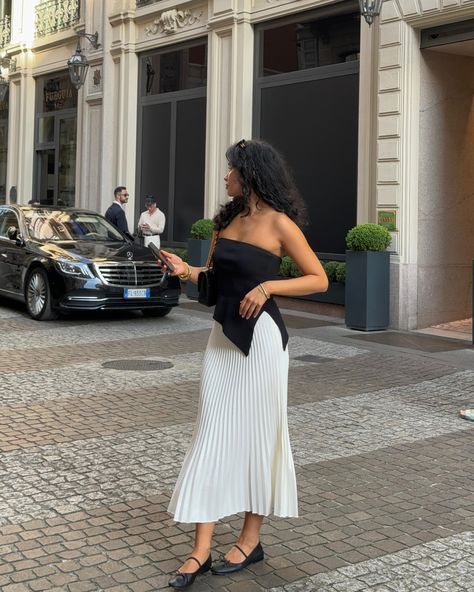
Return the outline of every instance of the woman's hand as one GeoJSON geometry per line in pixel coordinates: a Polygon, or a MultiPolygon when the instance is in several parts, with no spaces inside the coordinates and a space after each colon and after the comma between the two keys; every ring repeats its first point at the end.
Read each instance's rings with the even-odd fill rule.
{"type": "Polygon", "coordinates": [[[174,271],[170,272],[168,268],[163,265],[161,261],[157,259],[158,265],[163,268],[163,270],[169,273],[174,276],[187,273],[188,268],[181,258],[175,254],[166,251],[160,248],[160,250],[165,259],[169,261],[174,267],[174,271]]]}
{"type": "Polygon", "coordinates": [[[258,285],[246,294],[240,302],[239,313],[242,318],[249,319],[253,317],[257,317],[262,307],[268,299],[258,285]]]}

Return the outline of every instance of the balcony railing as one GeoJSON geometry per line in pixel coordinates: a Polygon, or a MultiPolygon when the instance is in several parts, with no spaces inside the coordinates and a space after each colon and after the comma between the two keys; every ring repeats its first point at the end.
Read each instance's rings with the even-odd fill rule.
{"type": "Polygon", "coordinates": [[[11,37],[11,19],[9,15],[5,15],[4,17],[0,19],[0,48],[2,48],[9,44],[11,37]]]}
{"type": "Polygon", "coordinates": [[[80,0],[45,0],[36,5],[35,10],[35,37],[43,37],[56,32],[69,28],[80,19],[80,0]]]}

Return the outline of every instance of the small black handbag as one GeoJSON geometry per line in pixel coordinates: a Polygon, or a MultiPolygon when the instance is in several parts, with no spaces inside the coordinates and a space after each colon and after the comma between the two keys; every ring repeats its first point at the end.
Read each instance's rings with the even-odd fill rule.
{"type": "Polygon", "coordinates": [[[198,278],[198,302],[208,307],[216,305],[217,300],[217,290],[216,279],[213,267],[213,257],[218,235],[219,234],[215,232],[209,253],[207,263],[206,265],[207,269],[199,273],[198,278]]]}

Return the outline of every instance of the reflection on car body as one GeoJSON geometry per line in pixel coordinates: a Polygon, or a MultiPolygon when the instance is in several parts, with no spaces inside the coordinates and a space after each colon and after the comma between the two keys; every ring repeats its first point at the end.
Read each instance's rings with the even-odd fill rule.
{"type": "Polygon", "coordinates": [[[64,207],[28,206],[0,206],[0,295],[24,301],[31,317],[40,320],[55,318],[60,311],[85,310],[140,309],[145,315],[164,316],[178,303],[180,288],[178,279],[163,274],[150,250],[131,242],[102,216],[90,211],[64,207]]]}

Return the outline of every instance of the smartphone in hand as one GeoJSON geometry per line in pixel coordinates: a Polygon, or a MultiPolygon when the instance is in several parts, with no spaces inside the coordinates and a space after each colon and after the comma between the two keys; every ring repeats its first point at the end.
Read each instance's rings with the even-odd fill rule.
{"type": "Polygon", "coordinates": [[[172,263],[167,260],[158,248],[157,246],[152,243],[151,242],[148,246],[148,247],[153,253],[161,262],[164,266],[165,265],[170,272],[173,272],[175,269],[172,263]]]}

